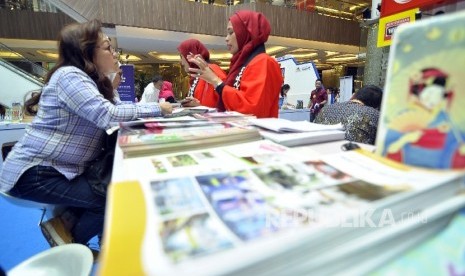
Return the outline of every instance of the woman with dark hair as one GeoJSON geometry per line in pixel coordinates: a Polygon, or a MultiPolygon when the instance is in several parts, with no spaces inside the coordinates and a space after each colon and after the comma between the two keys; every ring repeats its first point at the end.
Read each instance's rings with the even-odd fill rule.
{"type": "MultiPolygon", "coordinates": [[[[192,107],[201,105],[216,108],[218,103],[218,95],[215,91],[213,85],[210,84],[197,76],[190,78],[190,88],[187,97],[181,102],[184,107],[192,107]]],[[[182,42],[177,48],[180,54],[181,60],[181,65],[188,74],[190,67],[196,67],[196,65],[187,61],[191,56],[200,55],[205,62],[207,63],[209,68],[222,80],[224,80],[226,76],[225,72],[216,64],[209,62],[210,54],[206,47],[199,41],[195,39],[189,39],[182,42]]]]}
{"type": "Polygon", "coordinates": [[[93,237],[102,233],[106,198],[94,193],[83,173],[89,165],[100,153],[106,134],[105,130],[110,128],[110,122],[128,121],[141,117],[151,117],[171,113],[172,108],[170,104],[149,103],[145,104],[114,104],[114,94],[112,84],[107,75],[115,70],[116,54],[108,38],[102,32],[100,21],[94,20],[83,24],[74,24],[64,27],[60,33],[58,45],[59,57],[57,64],[46,77],[46,83],[40,95],[35,96],[35,100],[39,102],[37,114],[21,139],[16,144],[4,163],[0,176],[0,189],[16,197],[46,203],[72,207],[79,210],[80,215],[71,231],[72,237],[65,234],[63,222],[56,217],[43,225],[50,235],[49,242],[52,246],[67,242],[86,243],[93,237]]]}
{"type": "Polygon", "coordinates": [[[264,14],[252,11],[242,10],[234,13],[229,19],[227,30],[226,42],[229,50],[232,55],[229,74],[224,82],[210,69],[204,59],[199,55],[189,58],[188,61],[196,64],[198,68],[190,67],[191,76],[200,78],[214,85],[215,89],[219,96],[219,110],[228,110],[237,111],[246,114],[252,114],[259,118],[274,117],[278,117],[279,97],[280,90],[283,83],[282,73],[279,65],[275,59],[266,54],[264,44],[267,40],[271,31],[270,25],[264,14]]]}
{"type": "Polygon", "coordinates": [[[284,84],[281,89],[279,102],[280,104],[279,108],[282,109],[292,109],[296,107],[292,104],[288,103],[287,96],[287,94],[290,89],[290,85],[288,84],[284,84]]]}

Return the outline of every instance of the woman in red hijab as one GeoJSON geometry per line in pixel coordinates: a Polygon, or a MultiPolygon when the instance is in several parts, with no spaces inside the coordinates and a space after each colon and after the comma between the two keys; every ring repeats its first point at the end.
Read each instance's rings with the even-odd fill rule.
{"type": "MultiPolygon", "coordinates": [[[[189,91],[187,97],[181,102],[184,107],[191,107],[200,105],[215,108],[217,108],[219,95],[215,91],[213,85],[212,85],[196,76],[191,78],[189,91]]],[[[196,67],[195,63],[190,63],[186,60],[191,56],[199,55],[207,63],[209,68],[223,81],[227,75],[225,73],[217,64],[209,63],[210,54],[206,47],[199,41],[195,39],[189,39],[182,42],[177,48],[181,57],[181,64],[186,72],[189,73],[189,67],[196,67]]]]}
{"type": "Polygon", "coordinates": [[[263,14],[251,11],[242,10],[235,13],[230,17],[227,29],[226,41],[228,49],[233,55],[231,60],[230,71],[224,82],[210,69],[207,64],[200,55],[188,58],[188,61],[198,66],[189,68],[192,77],[196,76],[214,85],[216,91],[220,96],[218,109],[223,110],[231,110],[240,112],[246,114],[253,114],[259,118],[274,117],[278,117],[278,109],[279,95],[283,80],[281,70],[279,65],[275,59],[266,54],[264,44],[268,39],[271,29],[270,24],[263,14]]]}

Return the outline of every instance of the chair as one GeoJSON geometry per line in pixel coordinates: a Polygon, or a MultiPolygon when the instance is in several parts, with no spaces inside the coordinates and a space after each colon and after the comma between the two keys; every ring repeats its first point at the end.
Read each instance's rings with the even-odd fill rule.
{"type": "Polygon", "coordinates": [[[29,276],[27,275],[36,276],[60,276],[64,275],[69,276],[87,276],[90,274],[93,264],[93,256],[91,250],[86,246],[79,244],[67,244],[48,249],[22,262],[7,272],[7,276],[29,276]]]}
{"type": "MultiPolygon", "coordinates": [[[[53,205],[42,203],[26,200],[15,197],[12,196],[7,193],[3,192],[0,191],[0,196],[1,196],[8,202],[14,205],[21,207],[32,208],[36,208],[42,210],[42,214],[39,222],[39,226],[42,222],[47,212],[47,210],[54,210],[54,205],[53,205]]],[[[2,144],[2,159],[5,160],[7,156],[11,149],[17,141],[13,141],[15,142],[11,142],[2,144]]]]}
{"type": "Polygon", "coordinates": [[[8,203],[15,205],[19,207],[28,208],[33,208],[40,209],[42,212],[39,224],[42,223],[46,215],[48,210],[49,210],[53,213],[50,214],[52,217],[55,212],[55,205],[51,205],[49,204],[26,200],[12,196],[7,193],[3,192],[0,191],[0,196],[4,198],[8,203]]]}

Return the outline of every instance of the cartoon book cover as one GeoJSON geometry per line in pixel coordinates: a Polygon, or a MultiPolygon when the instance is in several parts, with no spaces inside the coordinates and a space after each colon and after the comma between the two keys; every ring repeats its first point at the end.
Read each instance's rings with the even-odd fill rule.
{"type": "Polygon", "coordinates": [[[448,15],[438,16],[412,24],[401,25],[396,31],[391,50],[376,145],[378,153],[393,160],[415,166],[443,169],[454,168],[465,168],[465,24],[465,12],[458,12],[448,15]]]}

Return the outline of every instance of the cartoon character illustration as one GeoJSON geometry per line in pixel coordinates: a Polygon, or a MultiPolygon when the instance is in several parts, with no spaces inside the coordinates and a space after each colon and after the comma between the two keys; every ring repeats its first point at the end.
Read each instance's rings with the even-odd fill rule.
{"type": "Polygon", "coordinates": [[[383,155],[394,160],[411,165],[435,168],[465,168],[465,134],[451,119],[448,112],[455,92],[448,90],[448,74],[437,68],[426,68],[421,71],[421,75],[416,78],[410,79],[410,90],[407,109],[399,114],[389,123],[384,146],[383,155]]]}

